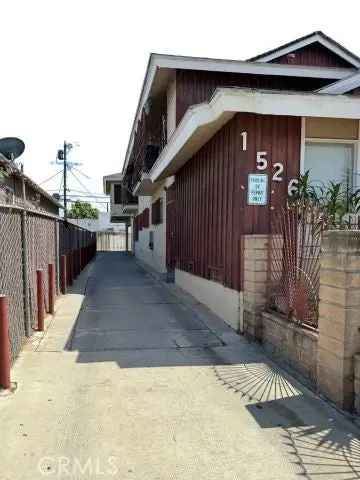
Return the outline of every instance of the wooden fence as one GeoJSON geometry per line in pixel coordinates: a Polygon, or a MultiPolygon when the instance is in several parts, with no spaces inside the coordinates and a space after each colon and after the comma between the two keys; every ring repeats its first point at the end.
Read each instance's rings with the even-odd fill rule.
{"type": "MultiPolygon", "coordinates": [[[[126,251],[126,232],[97,232],[97,251],[126,251]]],[[[131,250],[131,234],[129,231],[128,236],[128,250],[131,250]]]]}

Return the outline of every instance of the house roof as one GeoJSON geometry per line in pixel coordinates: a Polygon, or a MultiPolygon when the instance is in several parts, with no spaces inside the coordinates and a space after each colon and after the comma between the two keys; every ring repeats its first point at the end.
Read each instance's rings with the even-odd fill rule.
{"type": "Polygon", "coordinates": [[[354,73],[357,71],[350,68],[324,67],[318,67],[299,65],[287,65],[255,61],[246,61],[185,56],[167,55],[152,53],[150,56],[145,75],[127,149],[123,169],[123,173],[127,167],[132,149],[137,123],[146,102],[150,95],[162,86],[167,83],[172,71],[177,69],[190,70],[252,74],[259,75],[280,76],[307,78],[319,78],[333,80],[339,80],[349,76],[349,73],[354,73]]]}
{"type": "Polygon", "coordinates": [[[109,194],[110,193],[108,189],[108,183],[117,182],[121,182],[123,178],[123,174],[120,172],[112,174],[103,177],[103,190],[105,194],[109,194]]]}
{"type": "Polygon", "coordinates": [[[172,71],[178,69],[212,71],[275,76],[285,76],[309,78],[321,78],[336,81],[341,81],[351,75],[355,75],[360,67],[360,58],[320,31],[317,31],[245,61],[171,55],[165,55],[154,53],[150,55],[130,136],[122,172],[125,172],[128,165],[133,145],[137,124],[144,106],[149,96],[155,93],[168,82],[172,71]],[[274,59],[305,46],[316,42],[320,43],[331,51],[345,60],[355,68],[324,67],[300,65],[291,65],[275,63],[267,63],[274,59]]]}
{"type": "Polygon", "coordinates": [[[247,61],[254,62],[268,62],[287,54],[314,43],[319,43],[331,51],[345,60],[356,68],[360,68],[360,58],[330,37],[326,35],[321,31],[316,31],[314,32],[290,42],[251,58],[247,61]]]}
{"type": "Polygon", "coordinates": [[[13,175],[19,178],[23,178],[28,185],[56,206],[62,209],[63,205],[59,202],[51,195],[43,189],[35,182],[29,177],[25,174],[12,162],[7,159],[0,153],[0,165],[3,166],[10,175],[13,175]]]}

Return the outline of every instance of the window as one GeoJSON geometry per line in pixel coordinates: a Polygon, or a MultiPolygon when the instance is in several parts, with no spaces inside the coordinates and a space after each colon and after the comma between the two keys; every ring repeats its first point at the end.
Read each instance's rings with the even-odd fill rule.
{"type": "Polygon", "coordinates": [[[120,184],[114,184],[114,204],[121,204],[122,202],[122,185],[120,184]]]}
{"type": "Polygon", "coordinates": [[[312,186],[325,186],[331,181],[337,183],[343,183],[345,187],[352,188],[354,184],[354,145],[350,143],[307,142],[305,148],[304,171],[310,170],[309,176],[312,186]]]}

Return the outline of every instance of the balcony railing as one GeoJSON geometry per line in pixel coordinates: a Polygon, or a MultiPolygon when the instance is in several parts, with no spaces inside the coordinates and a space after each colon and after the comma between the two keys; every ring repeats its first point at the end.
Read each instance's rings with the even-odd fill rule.
{"type": "Polygon", "coordinates": [[[141,181],[143,173],[148,173],[154,164],[160,153],[167,143],[166,128],[166,98],[162,98],[157,100],[152,106],[150,111],[147,115],[144,110],[138,123],[137,130],[135,135],[133,148],[126,174],[124,181],[129,189],[133,191],[136,185],[141,181]]]}

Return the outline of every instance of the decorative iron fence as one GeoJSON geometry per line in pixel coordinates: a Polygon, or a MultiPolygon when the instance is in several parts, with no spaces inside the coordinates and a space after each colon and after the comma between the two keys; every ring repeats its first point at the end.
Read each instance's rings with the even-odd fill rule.
{"type": "Polygon", "coordinates": [[[326,227],[326,217],[318,206],[303,202],[282,207],[274,213],[272,219],[268,255],[268,287],[267,291],[268,309],[277,311],[285,315],[289,321],[316,328],[318,324],[319,289],[320,283],[320,253],[322,233],[326,227]]]}
{"type": "Polygon", "coordinates": [[[72,260],[70,264],[71,269],[78,273],[96,251],[96,234],[64,221],[58,217],[12,205],[0,205],[0,294],[9,297],[9,331],[12,362],[17,357],[25,341],[26,337],[30,337],[37,326],[37,291],[36,274],[37,270],[44,270],[44,282],[43,286],[45,310],[49,311],[48,295],[49,291],[49,278],[48,274],[49,264],[54,264],[56,276],[56,294],[60,293],[61,272],[60,265],[60,255],[65,255],[72,260]],[[76,261],[79,256],[80,260],[76,261]]]}

